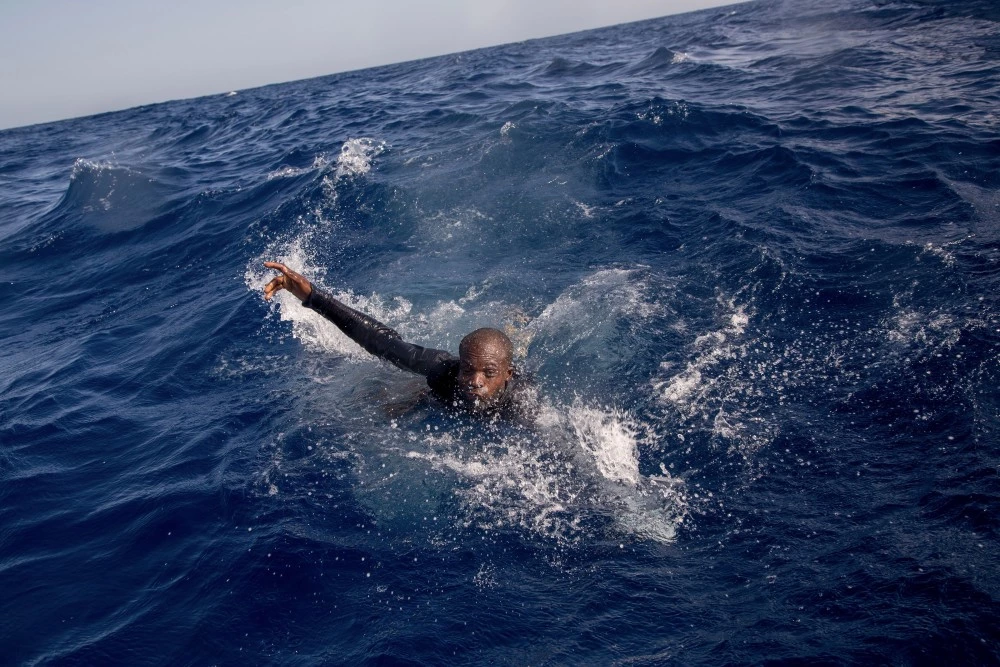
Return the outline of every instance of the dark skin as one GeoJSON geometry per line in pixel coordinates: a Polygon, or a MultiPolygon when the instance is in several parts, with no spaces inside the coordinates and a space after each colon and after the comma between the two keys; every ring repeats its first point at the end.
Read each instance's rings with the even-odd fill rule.
{"type": "Polygon", "coordinates": [[[514,370],[509,358],[499,346],[483,343],[463,346],[460,352],[460,362],[458,380],[464,399],[471,404],[489,404],[504,388],[513,375],[514,370]]]}
{"type": "Polygon", "coordinates": [[[281,275],[275,277],[264,288],[264,300],[270,300],[280,289],[285,289],[301,301],[305,301],[312,293],[312,285],[306,278],[282,264],[277,262],[264,262],[265,267],[279,271],[281,275]]]}
{"type": "MultiPolygon", "coordinates": [[[[488,341],[474,340],[470,342],[464,341],[460,348],[458,380],[462,396],[472,407],[487,406],[501,394],[507,383],[513,377],[514,371],[511,356],[501,345],[488,341]]],[[[304,301],[312,294],[312,285],[306,278],[279,262],[264,262],[264,266],[280,272],[264,288],[264,300],[269,300],[278,292],[283,289],[287,290],[299,300],[304,301]]]]}

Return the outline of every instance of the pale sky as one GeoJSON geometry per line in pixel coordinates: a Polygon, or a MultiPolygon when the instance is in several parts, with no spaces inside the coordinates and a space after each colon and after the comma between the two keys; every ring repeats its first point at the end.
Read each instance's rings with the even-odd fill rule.
{"type": "Polygon", "coordinates": [[[237,90],[639,20],[729,4],[738,0],[375,0],[47,0],[0,0],[0,129],[127,108],[138,105],[237,90]]]}

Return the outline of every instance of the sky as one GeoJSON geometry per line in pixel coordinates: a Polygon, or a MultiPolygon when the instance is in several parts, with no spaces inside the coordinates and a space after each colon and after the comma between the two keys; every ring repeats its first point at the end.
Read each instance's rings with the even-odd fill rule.
{"type": "Polygon", "coordinates": [[[157,102],[194,97],[370,67],[731,4],[737,0],[359,0],[157,0],[0,0],[0,129],[70,118],[157,102]]]}

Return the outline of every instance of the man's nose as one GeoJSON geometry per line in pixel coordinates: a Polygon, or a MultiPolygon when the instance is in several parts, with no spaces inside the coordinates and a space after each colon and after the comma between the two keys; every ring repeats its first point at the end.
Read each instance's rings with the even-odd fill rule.
{"type": "Polygon", "coordinates": [[[483,373],[474,373],[470,383],[472,387],[478,388],[483,387],[485,379],[483,373]]]}

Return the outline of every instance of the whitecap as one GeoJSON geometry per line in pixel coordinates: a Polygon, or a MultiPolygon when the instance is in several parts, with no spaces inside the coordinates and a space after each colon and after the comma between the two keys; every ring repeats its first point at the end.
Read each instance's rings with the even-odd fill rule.
{"type": "Polygon", "coordinates": [[[367,174],[371,171],[374,159],[383,153],[386,148],[386,142],[366,137],[348,139],[343,145],[337,158],[335,176],[339,178],[354,176],[361,176],[367,174]]]}

